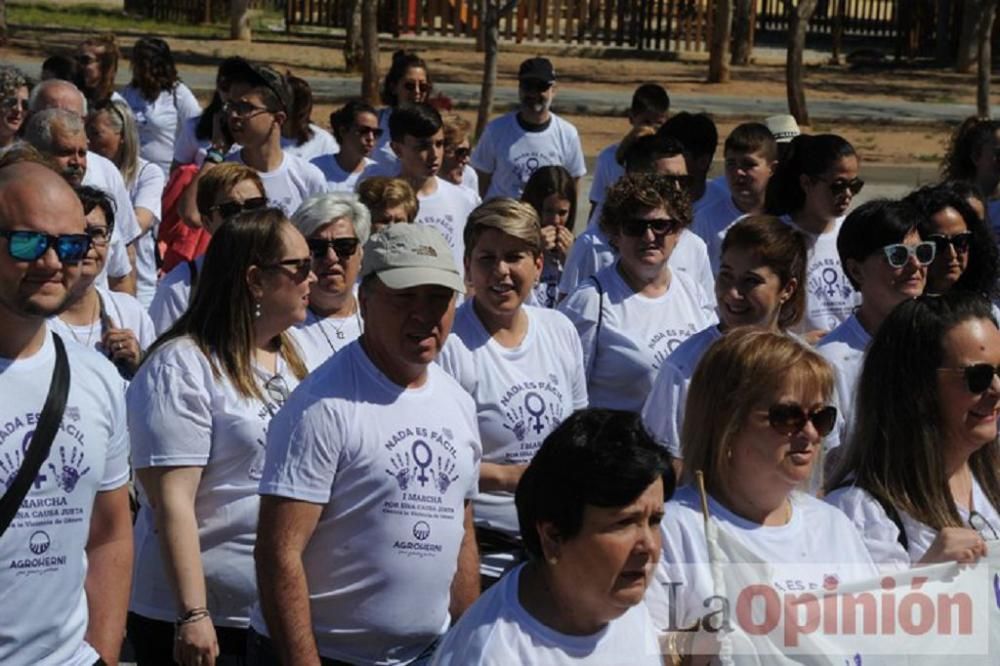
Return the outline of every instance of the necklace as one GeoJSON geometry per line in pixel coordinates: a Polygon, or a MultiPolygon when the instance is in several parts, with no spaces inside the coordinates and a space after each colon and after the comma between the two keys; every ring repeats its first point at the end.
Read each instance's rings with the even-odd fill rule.
{"type": "MultiPolygon", "coordinates": [[[[332,319],[329,317],[321,317],[310,306],[309,310],[316,318],[317,326],[328,344],[332,352],[335,353],[339,350],[333,343],[325,328],[325,323],[332,319]]],[[[345,340],[346,336],[343,329],[351,315],[347,317],[343,318],[339,326],[331,322],[330,325],[334,330],[334,336],[341,341],[345,340]]],[[[360,317],[359,310],[355,301],[352,313],[357,324],[359,332],[362,328],[362,323],[360,317]]]]}
{"type": "Polygon", "coordinates": [[[100,321],[101,305],[101,300],[98,293],[97,300],[97,306],[89,325],[86,340],[83,340],[76,332],[76,326],[67,321],[63,320],[75,340],[84,346],[90,349],[95,326],[95,318],[101,323],[97,326],[103,330],[103,321],[100,321]]]}

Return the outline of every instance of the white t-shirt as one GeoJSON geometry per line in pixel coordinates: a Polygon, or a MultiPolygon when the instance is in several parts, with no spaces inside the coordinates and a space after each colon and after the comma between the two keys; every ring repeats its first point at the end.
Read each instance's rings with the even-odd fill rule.
{"type": "Polygon", "coordinates": [[[354,313],[346,317],[333,317],[319,318],[312,309],[308,309],[305,321],[287,330],[302,352],[302,358],[309,372],[313,371],[329,358],[360,336],[363,330],[363,323],[359,309],[356,305],[354,313]]]}
{"type": "MultiPolygon", "coordinates": [[[[200,114],[186,120],[180,125],[174,146],[173,161],[179,165],[194,164],[199,167],[203,165],[207,151],[211,144],[211,138],[198,139],[196,135],[197,126],[201,118],[200,114]]],[[[233,144],[229,150],[229,154],[240,151],[242,147],[238,144],[233,144]]]]}
{"type": "Polygon", "coordinates": [[[358,183],[368,177],[369,172],[376,162],[367,158],[363,158],[364,166],[360,172],[346,173],[335,159],[335,154],[325,154],[312,159],[311,163],[323,173],[329,192],[354,192],[358,183]]]}
{"type": "Polygon", "coordinates": [[[593,180],[589,194],[589,200],[598,204],[603,204],[607,189],[614,184],[625,174],[625,170],[615,159],[620,143],[615,143],[603,149],[596,158],[593,180]]]}
{"type": "Polygon", "coordinates": [[[603,298],[593,280],[587,280],[560,305],[560,310],[569,316],[581,337],[590,406],[635,411],[640,411],[652,386],[656,372],[670,353],[687,338],[716,321],[714,305],[698,284],[681,272],[673,270],[667,293],[655,298],[650,298],[632,290],[620,275],[615,264],[602,270],[594,277],[603,286],[603,298]]]}
{"type": "Polygon", "coordinates": [[[466,164],[463,169],[463,175],[461,185],[462,187],[467,189],[474,194],[477,199],[480,199],[478,173],[468,164],[466,164]]]}
{"type": "Polygon", "coordinates": [[[861,324],[856,315],[853,315],[820,340],[817,346],[817,350],[831,366],[834,372],[834,404],[839,411],[835,431],[826,438],[825,446],[829,449],[846,443],[853,420],[854,402],[863,365],[865,352],[871,340],[871,336],[861,324]]]}
{"type": "MultiPolygon", "coordinates": [[[[927,525],[918,521],[905,511],[899,510],[898,514],[907,536],[907,551],[899,542],[899,528],[890,518],[880,503],[866,491],[855,486],[848,486],[831,491],[824,500],[841,510],[855,526],[875,563],[904,568],[922,559],[939,533],[927,525]]],[[[978,532],[986,541],[997,541],[1000,536],[1000,514],[987,498],[977,480],[973,476],[972,493],[972,507],[985,521],[987,526],[978,532]]],[[[962,520],[968,525],[970,512],[958,505],[958,512],[962,520]]]]}
{"type": "Polygon", "coordinates": [[[479,171],[493,174],[485,199],[503,196],[519,199],[528,180],[538,167],[550,165],[561,165],[576,179],[586,174],[586,167],[578,132],[574,126],[553,113],[545,129],[538,131],[526,131],[519,122],[515,111],[492,120],[486,127],[472,154],[471,165],[479,171]]]}
{"type": "Polygon", "coordinates": [[[312,137],[301,145],[297,145],[293,139],[281,138],[282,149],[286,152],[309,162],[321,156],[336,154],[339,150],[339,144],[330,132],[311,122],[308,126],[312,132],[312,137]]]}
{"type": "Polygon", "coordinates": [[[507,575],[478,599],[446,635],[437,649],[431,664],[435,666],[511,666],[521,664],[535,666],[661,666],[663,662],[659,653],[654,626],[644,604],[635,605],[595,634],[580,636],[560,633],[539,621],[522,606],[517,592],[522,565],[507,575]]]}
{"type": "Polygon", "coordinates": [[[525,304],[546,308],[555,308],[559,301],[559,285],[563,272],[563,263],[553,254],[547,252],[543,253],[543,266],[537,282],[526,300],[525,304]]]}
{"type": "MultiPolygon", "coordinates": [[[[317,166],[283,151],[282,163],[273,171],[265,172],[257,172],[260,177],[270,204],[283,210],[287,216],[293,215],[303,201],[311,196],[327,191],[326,178],[317,166]]],[[[231,152],[226,158],[226,162],[234,162],[245,165],[241,152],[231,152]]]]}
{"type": "MultiPolygon", "coordinates": [[[[257,597],[253,555],[259,505],[257,487],[263,468],[268,424],[283,402],[281,397],[298,385],[295,377],[279,357],[278,376],[255,367],[255,373],[265,395],[265,401],[240,395],[225,374],[214,376],[209,360],[190,338],[182,337],[162,345],[141,367],[127,393],[133,465],[137,469],[174,466],[203,468],[194,503],[208,602],[214,624],[232,627],[247,627],[250,607],[257,597]]],[[[152,511],[148,501],[142,503],[135,530],[134,580],[130,610],[146,617],[170,622],[180,614],[162,555],[152,511]]]]}
{"type": "Polygon", "coordinates": [[[723,335],[718,325],[712,325],[695,334],[683,342],[669,355],[657,374],[642,411],[643,421],[648,431],[659,444],[664,447],[676,458],[681,458],[681,434],[686,403],[686,395],[697,364],[710,346],[723,335]]]}
{"type": "MultiPolygon", "coordinates": [[[[96,493],[121,488],[128,480],[128,445],[123,380],[104,358],[64,337],[72,381],[63,420],[48,456],[7,531],[0,538],[0,662],[7,666],[91,666],[99,657],[84,638],[88,623],[88,608],[84,585],[87,567],[86,548],[96,493]]],[[[30,357],[14,360],[0,358],[0,425],[0,494],[5,492],[16,476],[48,392],[55,361],[55,347],[48,333],[41,349],[30,357]]]]}
{"type": "MultiPolygon", "coordinates": [[[[568,256],[558,284],[558,291],[563,294],[572,293],[580,283],[604,268],[613,264],[617,256],[607,237],[597,224],[592,224],[576,238],[568,256]]],[[[700,285],[708,297],[715,303],[714,291],[715,283],[705,243],[689,229],[683,229],[668,262],[670,269],[685,273],[700,285]]]]}
{"type": "Polygon", "coordinates": [[[793,331],[801,333],[807,333],[813,330],[831,330],[850,317],[861,302],[860,294],[855,291],[842,268],[836,244],[839,232],[845,217],[836,218],[832,229],[818,236],[803,230],[793,223],[788,216],[782,216],[782,220],[804,233],[807,246],[807,269],[806,312],[801,323],[793,331]]]}
{"type": "Polygon", "coordinates": [[[418,193],[419,210],[414,222],[430,226],[438,230],[451,247],[456,266],[460,274],[464,275],[464,257],[465,249],[463,233],[469,215],[479,202],[478,197],[465,188],[455,185],[435,176],[437,188],[431,195],[422,195],[418,193]]]}
{"type": "Polygon", "coordinates": [[[706,205],[700,208],[695,215],[691,230],[701,238],[706,244],[713,275],[718,275],[721,262],[722,243],[730,227],[745,215],[733,202],[732,197],[716,196],[706,205]]]}
{"type": "Polygon", "coordinates": [[[153,164],[139,158],[136,179],[129,191],[133,209],[144,208],[151,212],[154,219],[152,225],[135,243],[136,249],[137,297],[144,307],[148,307],[155,293],[157,281],[156,244],[162,207],[162,197],[165,184],[165,177],[162,171],[153,164]]]}
{"type": "MultiPolygon", "coordinates": [[[[357,663],[404,664],[415,658],[442,634],[449,624],[449,593],[464,532],[464,503],[477,493],[480,453],[474,403],[469,395],[435,363],[428,366],[424,385],[404,390],[380,372],[356,340],[305,379],[269,426],[267,457],[259,492],[322,505],[322,513],[301,558],[308,581],[313,630],[321,656],[357,663]]],[[[258,604],[250,621],[255,632],[269,635],[258,604]]]]}
{"type": "MultiPolygon", "coordinates": [[[[156,336],[153,324],[147,312],[135,297],[125,293],[112,291],[101,287],[96,287],[104,312],[110,320],[112,327],[132,330],[143,353],[155,340],[156,336]]],[[[104,330],[101,317],[89,325],[72,325],[55,316],[49,319],[50,326],[65,339],[71,339],[84,346],[88,346],[102,355],[106,354],[100,343],[104,330]]]]}
{"type": "Polygon", "coordinates": [[[127,254],[127,246],[135,241],[141,234],[141,230],[136,219],[130,196],[120,172],[114,163],[98,154],[87,151],[87,168],[81,184],[94,187],[108,195],[113,201],[115,212],[115,226],[108,249],[108,257],[105,263],[105,267],[97,279],[97,285],[107,286],[107,277],[121,278],[128,275],[133,268],[127,254]]]}
{"type": "Polygon", "coordinates": [[[139,90],[129,85],[122,90],[122,95],[135,116],[139,132],[141,157],[157,165],[165,175],[169,173],[169,168],[174,155],[174,143],[180,127],[189,119],[200,116],[202,110],[195,96],[185,84],[178,82],[171,91],[161,91],[155,100],[151,102],[143,97],[139,90]]]}
{"type": "MultiPolygon", "coordinates": [[[[189,262],[181,262],[162,278],[159,283],[149,309],[149,314],[154,326],[157,336],[162,335],[187,310],[192,289],[192,277],[189,262]]],[[[204,261],[204,254],[193,261],[200,278],[200,274],[204,261]]]]}
{"type": "MultiPolygon", "coordinates": [[[[878,572],[855,528],[845,516],[820,500],[802,492],[791,495],[792,513],[788,523],[780,526],[763,526],[736,515],[709,495],[708,500],[709,511],[726,537],[753,556],[773,567],[771,586],[778,591],[804,591],[822,589],[829,576],[836,576],[841,586],[847,582],[874,578],[878,572]]],[[[665,506],[665,516],[661,524],[663,552],[656,576],[647,598],[654,621],[659,628],[667,628],[667,619],[672,617],[678,627],[686,627],[709,612],[702,603],[715,593],[710,568],[700,496],[693,486],[683,486],[665,506]],[[673,585],[677,606],[670,610],[664,591],[666,585],[673,585]]]]}
{"type": "MultiPolygon", "coordinates": [[[[523,311],[528,318],[528,331],[517,348],[505,348],[490,336],[475,311],[473,300],[468,300],[457,311],[452,332],[437,362],[475,399],[484,462],[503,464],[526,464],[531,460],[547,435],[574,411],[587,407],[586,381],[583,371],[582,349],[574,327],[561,312],[524,305],[523,311]]],[[[519,534],[517,514],[512,492],[479,493],[474,502],[474,513],[477,524],[512,535],[519,534]]]]}

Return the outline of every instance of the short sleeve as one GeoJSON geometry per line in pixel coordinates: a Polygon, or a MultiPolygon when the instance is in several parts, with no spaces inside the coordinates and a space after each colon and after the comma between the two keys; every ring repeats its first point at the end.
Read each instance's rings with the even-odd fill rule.
{"type": "Polygon", "coordinates": [[[577,130],[573,125],[566,123],[569,135],[567,147],[569,151],[564,166],[574,178],[580,178],[586,174],[586,166],[581,143],[577,130]]]}
{"type": "Polygon", "coordinates": [[[665,448],[676,458],[681,457],[680,442],[680,431],[686,394],[686,381],[680,371],[672,362],[666,361],[659,371],[642,410],[642,420],[648,431],[657,443],[665,448]]]}
{"type": "Polygon", "coordinates": [[[177,113],[177,122],[178,134],[186,122],[190,119],[199,116],[202,110],[198,101],[190,89],[184,83],[178,83],[175,89],[175,98],[177,113]]]}
{"type": "Polygon", "coordinates": [[[868,492],[856,487],[835,489],[824,498],[826,502],[839,509],[854,526],[873,561],[878,565],[907,568],[910,566],[910,557],[899,541],[900,531],[879,503],[868,492]]]}
{"type": "Polygon", "coordinates": [[[570,294],[586,279],[597,272],[595,253],[589,236],[581,235],[572,246],[563,268],[563,272],[558,285],[558,289],[561,294],[570,294]]]}
{"type": "Polygon", "coordinates": [[[149,314],[156,333],[161,336],[187,309],[190,278],[190,268],[186,262],[178,265],[160,281],[149,307],[149,314]]]}
{"type": "Polygon", "coordinates": [[[99,487],[99,491],[108,491],[117,489],[127,483],[130,475],[129,454],[130,447],[125,398],[126,386],[124,380],[115,375],[112,380],[108,403],[110,415],[111,435],[108,442],[107,453],[104,474],[99,487]]]}
{"type": "Polygon", "coordinates": [[[162,198],[165,181],[165,177],[162,170],[152,163],[146,163],[138,174],[132,197],[132,204],[134,208],[144,208],[150,211],[156,220],[162,219],[161,213],[162,209],[162,198]]]}
{"type": "Polygon", "coordinates": [[[179,165],[198,163],[199,149],[201,146],[195,135],[198,118],[196,117],[179,124],[179,129],[175,140],[174,149],[173,161],[179,165]]]}
{"type": "MultiPolygon", "coordinates": [[[[129,387],[127,395],[133,462],[136,469],[163,466],[203,466],[208,463],[212,442],[212,417],[210,389],[206,384],[204,374],[207,370],[180,363],[179,355],[172,350],[161,348],[142,368],[129,387]]],[[[201,353],[191,349],[191,355],[201,353]]]]}
{"type": "Polygon", "coordinates": [[[116,278],[121,278],[131,274],[131,263],[128,257],[124,241],[114,233],[108,249],[108,257],[106,267],[106,272],[109,277],[116,278]]]}
{"type": "Polygon", "coordinates": [[[584,376],[593,361],[594,351],[598,343],[595,337],[598,333],[597,326],[601,305],[601,296],[592,280],[581,285],[560,304],[558,310],[567,316],[576,329],[581,345],[582,353],[584,376]]]}
{"type": "Polygon", "coordinates": [[[569,342],[569,355],[571,360],[570,375],[572,383],[572,398],[574,410],[585,409],[589,403],[585,368],[582,345],[579,335],[572,335],[569,342]]]}
{"type": "Polygon", "coordinates": [[[480,172],[492,174],[496,169],[496,157],[493,142],[493,135],[495,131],[496,120],[487,125],[483,133],[473,151],[470,161],[473,168],[480,172]]]}

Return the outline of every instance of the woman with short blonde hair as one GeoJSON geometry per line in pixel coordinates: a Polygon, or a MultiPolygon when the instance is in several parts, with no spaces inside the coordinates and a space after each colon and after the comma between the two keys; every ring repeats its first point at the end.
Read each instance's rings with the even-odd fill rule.
{"type": "Polygon", "coordinates": [[[413,223],[419,210],[419,203],[413,189],[405,180],[380,176],[366,179],[358,185],[357,190],[360,202],[368,208],[371,216],[372,233],[376,233],[389,224],[402,223],[413,223]]]}

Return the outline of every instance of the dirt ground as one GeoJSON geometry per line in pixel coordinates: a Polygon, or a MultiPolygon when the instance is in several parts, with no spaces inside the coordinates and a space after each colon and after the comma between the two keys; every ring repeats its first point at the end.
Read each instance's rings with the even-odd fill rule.
{"type": "MultiPolygon", "coordinates": [[[[643,82],[660,81],[670,92],[781,98],[785,95],[784,68],[771,52],[751,66],[734,68],[730,84],[704,84],[707,66],[700,54],[688,54],[680,62],[632,59],[604,54],[597,58],[547,53],[555,65],[562,87],[594,90],[630,91],[643,82]]],[[[973,75],[961,75],[941,68],[918,68],[904,64],[893,68],[890,64],[868,64],[867,68],[815,63],[805,70],[808,99],[846,99],[859,98],[954,103],[974,103],[975,85],[973,75]]],[[[228,40],[199,40],[170,37],[169,41],[183,67],[213,71],[213,63],[229,55],[244,55],[309,76],[346,75],[342,53],[336,39],[316,36],[298,38],[294,43],[283,43],[261,33],[252,47],[228,40]]],[[[817,132],[836,131],[850,140],[868,163],[937,165],[944,153],[952,127],[944,123],[923,125],[903,124],[889,126],[866,123],[847,122],[841,123],[817,123],[810,129],[817,132]]],[[[479,83],[483,56],[466,44],[450,48],[424,44],[420,50],[437,82],[479,83]]],[[[628,130],[627,121],[568,114],[568,118],[578,127],[588,156],[620,138],[628,130]]],[[[69,49],[82,38],[82,33],[23,30],[15,35],[14,50],[24,53],[53,53],[69,49]]],[[[499,54],[499,85],[515,86],[517,65],[532,52],[522,47],[499,54]]],[[[717,118],[721,139],[744,118],[717,118]]],[[[325,127],[332,107],[317,104],[313,119],[325,127]]],[[[381,72],[387,71],[392,53],[385,49],[380,55],[381,72]]],[[[136,36],[121,36],[120,43],[130,47],[136,36]]],[[[462,115],[474,120],[472,111],[461,111],[462,115]]],[[[0,48],[0,61],[8,50],[0,48]]]]}

